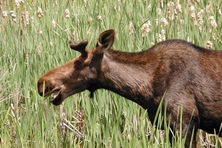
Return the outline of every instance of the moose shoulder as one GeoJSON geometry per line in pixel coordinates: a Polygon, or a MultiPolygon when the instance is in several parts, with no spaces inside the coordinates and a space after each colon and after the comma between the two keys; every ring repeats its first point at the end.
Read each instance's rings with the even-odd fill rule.
{"type": "MultiPolygon", "coordinates": [[[[89,50],[85,49],[89,41],[85,40],[78,43],[74,41],[70,41],[70,48],[81,53],[79,56],[63,65],[53,69],[44,74],[38,81],[38,91],[41,96],[48,96],[52,94],[51,102],[55,105],[61,104],[63,100],[71,95],[87,90],[91,91],[90,96],[93,97],[93,93],[98,89],[102,88],[110,90],[135,102],[148,111],[152,123],[160,102],[163,99],[165,103],[163,104],[166,108],[167,118],[170,122],[171,127],[173,131],[179,130],[180,121],[177,120],[178,112],[182,108],[182,129],[182,134],[186,139],[185,146],[188,147],[192,138],[192,132],[196,136],[197,129],[201,129],[207,132],[222,135],[220,128],[222,121],[222,57],[222,51],[208,50],[182,40],[169,40],[159,43],[145,51],[134,53],[129,53],[112,50],[111,48],[114,41],[115,31],[111,29],[100,34],[97,44],[89,50]]],[[[196,148],[196,141],[194,137],[192,146],[196,148]]]]}

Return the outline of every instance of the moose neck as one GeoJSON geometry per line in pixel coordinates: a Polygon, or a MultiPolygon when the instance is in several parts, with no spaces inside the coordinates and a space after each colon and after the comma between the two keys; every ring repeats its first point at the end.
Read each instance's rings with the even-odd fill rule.
{"type": "Polygon", "coordinates": [[[102,76],[101,79],[101,87],[112,91],[122,96],[139,104],[140,105],[145,109],[148,105],[145,103],[149,103],[149,98],[153,97],[152,96],[152,75],[152,70],[147,68],[151,67],[149,61],[149,57],[145,56],[142,55],[145,53],[127,53],[110,50],[109,50],[104,53],[102,68],[101,71],[102,76]],[[145,57],[147,58],[141,58],[143,57],[141,56],[145,57]]]}

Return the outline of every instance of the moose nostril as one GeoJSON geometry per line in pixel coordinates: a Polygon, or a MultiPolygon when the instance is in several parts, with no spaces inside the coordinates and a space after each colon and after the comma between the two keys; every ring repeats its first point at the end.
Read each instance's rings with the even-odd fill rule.
{"type": "Polygon", "coordinates": [[[43,92],[39,92],[39,95],[42,96],[43,96],[43,92]]]}
{"type": "Polygon", "coordinates": [[[40,96],[44,96],[49,90],[49,88],[47,86],[44,91],[40,92],[39,93],[40,96]]]}

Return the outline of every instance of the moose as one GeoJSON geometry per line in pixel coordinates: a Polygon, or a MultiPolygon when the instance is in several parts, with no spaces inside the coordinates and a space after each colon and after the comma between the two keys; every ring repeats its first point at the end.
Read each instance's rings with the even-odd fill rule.
{"type": "Polygon", "coordinates": [[[182,135],[185,139],[185,147],[196,147],[196,135],[198,128],[212,134],[216,134],[221,137],[222,133],[221,127],[222,119],[222,51],[206,49],[189,42],[183,40],[175,39],[163,41],[144,51],[131,53],[118,51],[111,49],[114,42],[115,34],[115,29],[109,29],[100,34],[96,45],[90,49],[86,49],[88,42],[87,40],[76,42],[72,40],[69,43],[70,48],[79,52],[79,56],[63,65],[46,72],[38,81],[38,93],[44,97],[52,95],[50,102],[55,105],[60,105],[67,97],[85,90],[90,90],[90,97],[93,97],[94,92],[98,89],[106,89],[118,94],[142,106],[148,113],[151,122],[153,123],[156,115],[159,104],[163,101],[162,105],[166,112],[166,119],[169,123],[172,131],[179,131],[180,126],[182,126],[182,135]],[[182,124],[178,117],[178,112],[182,111],[182,124]]]}

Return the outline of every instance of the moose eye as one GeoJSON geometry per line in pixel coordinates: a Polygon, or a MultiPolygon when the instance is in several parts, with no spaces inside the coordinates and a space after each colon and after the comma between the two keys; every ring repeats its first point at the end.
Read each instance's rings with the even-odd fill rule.
{"type": "Polygon", "coordinates": [[[82,62],[78,60],[79,61],[76,61],[74,66],[76,69],[80,69],[82,65],[82,62]]]}

